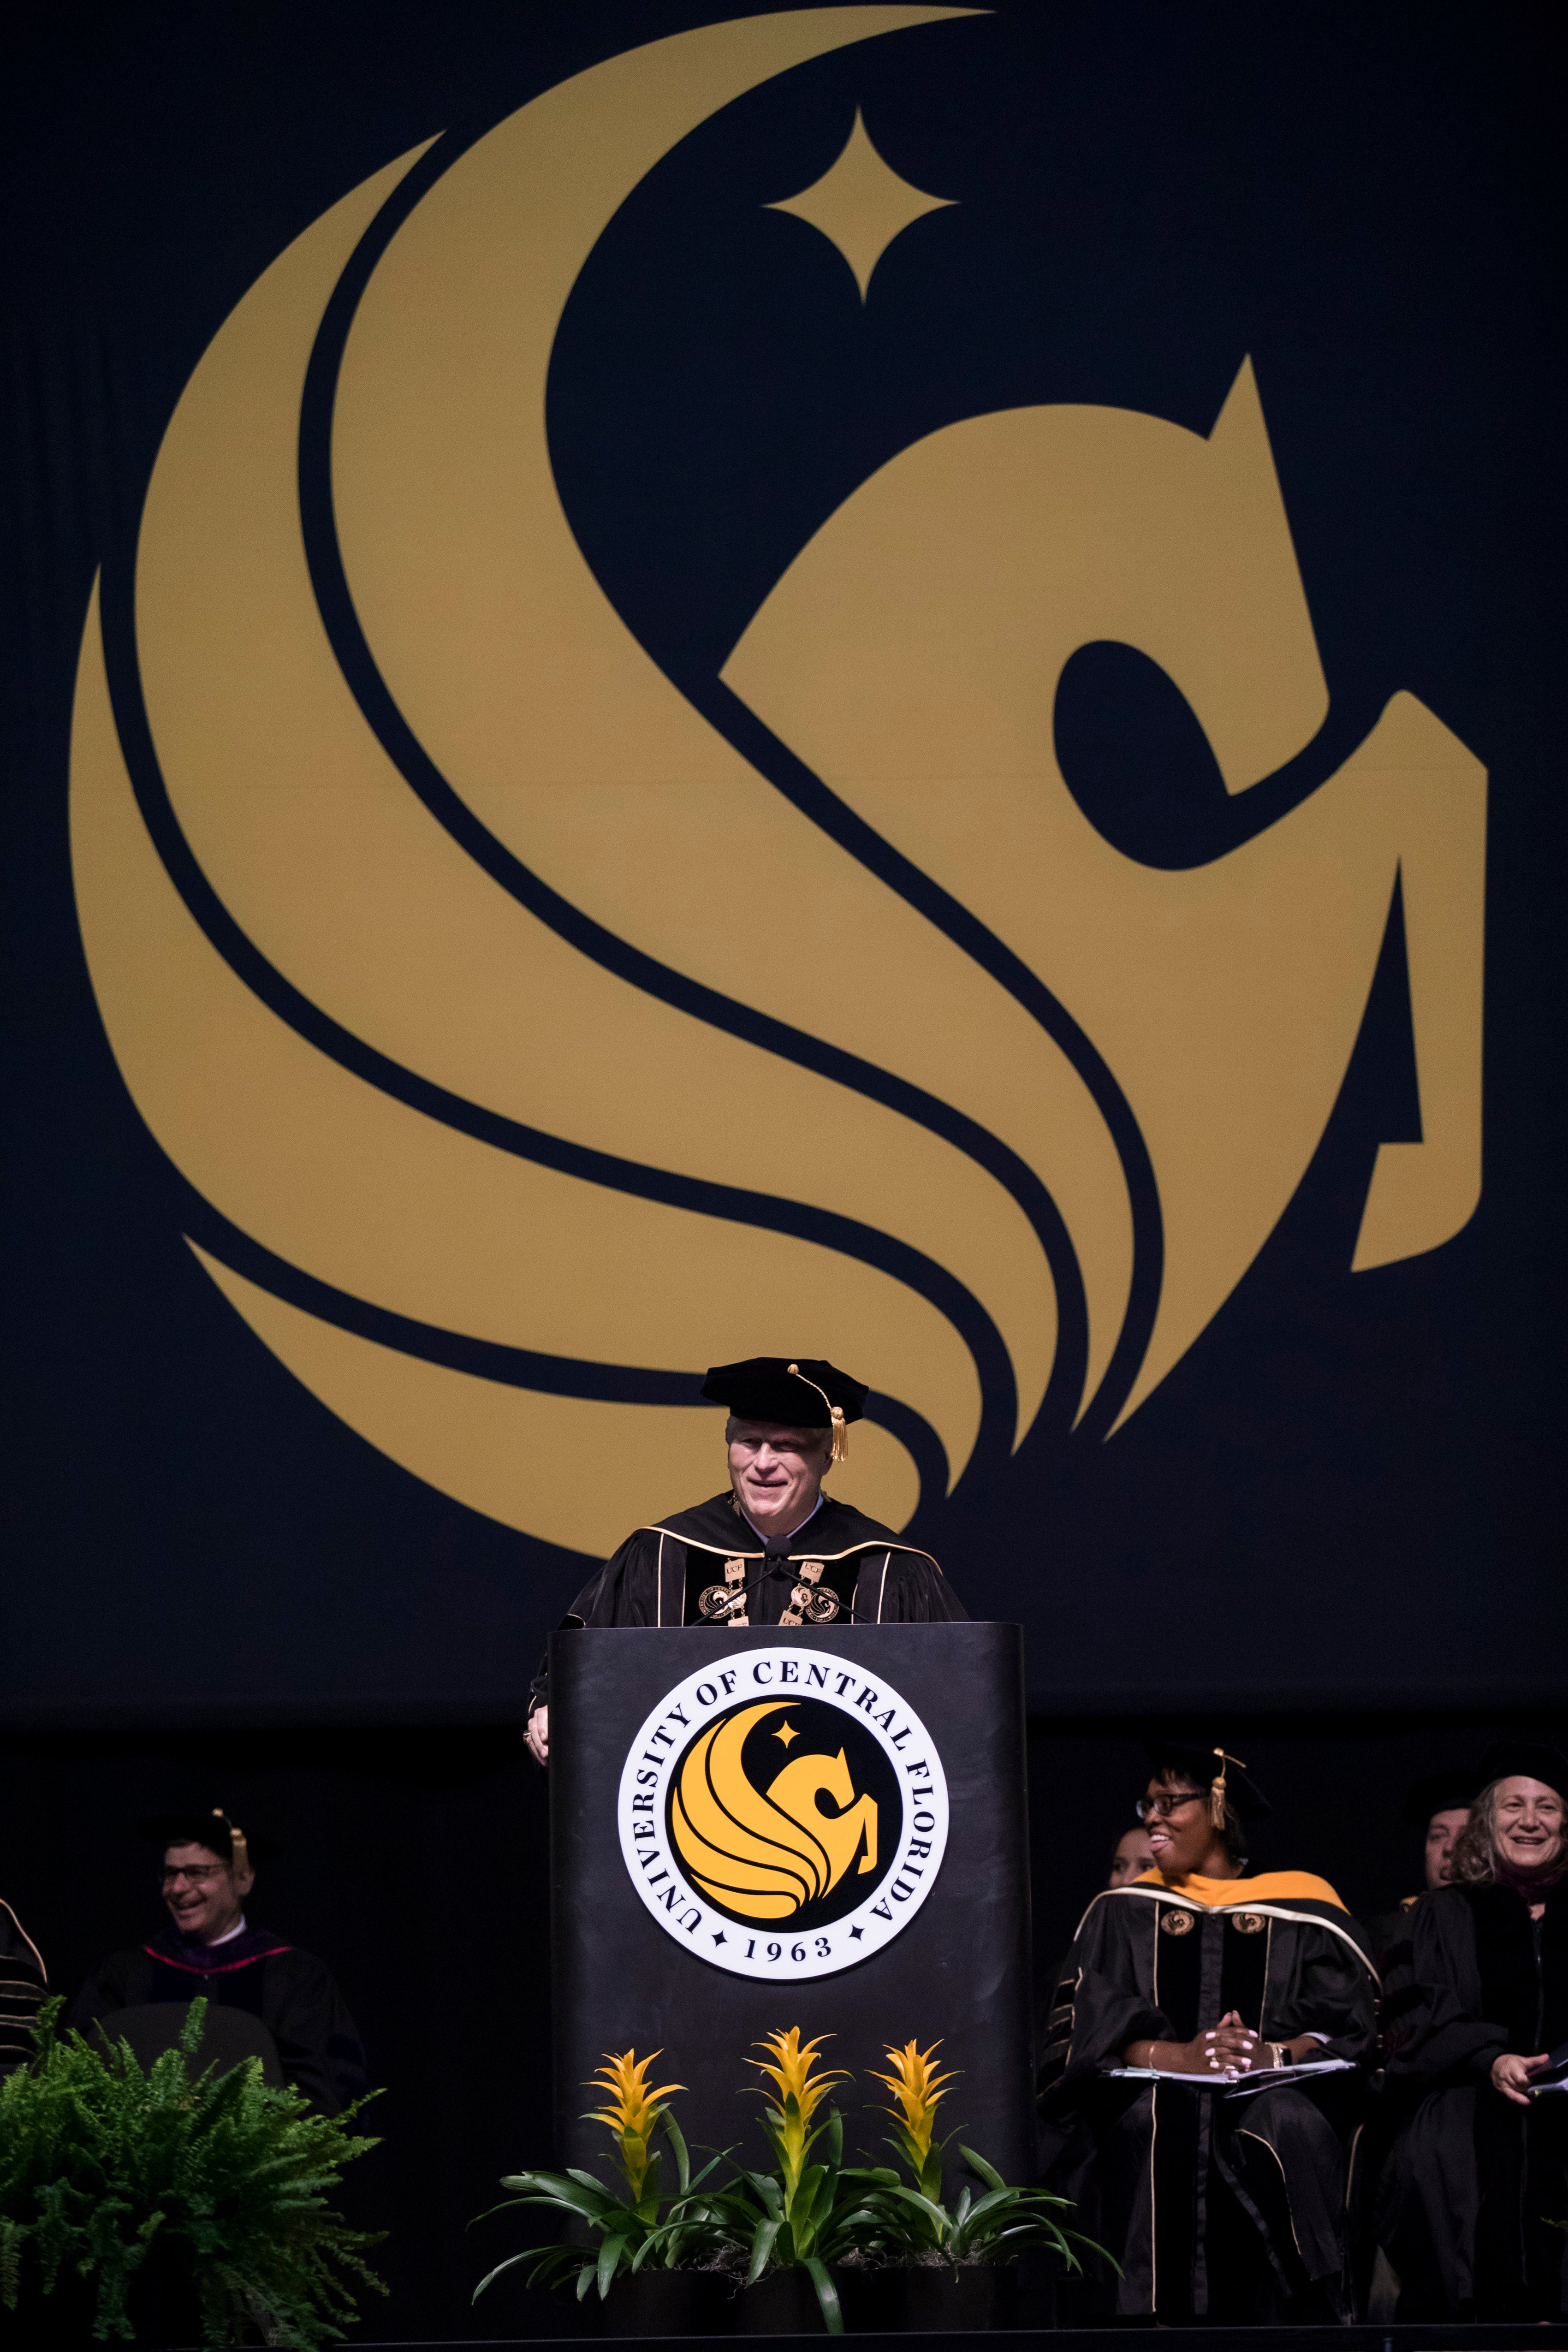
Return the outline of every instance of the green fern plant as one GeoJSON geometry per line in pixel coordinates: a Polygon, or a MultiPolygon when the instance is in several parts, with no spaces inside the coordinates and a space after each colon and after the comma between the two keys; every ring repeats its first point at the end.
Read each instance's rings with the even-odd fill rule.
{"type": "Polygon", "coordinates": [[[144,2072],[126,2042],[95,2046],[78,2032],[59,2035],[58,1999],[40,2012],[34,2060],[0,2082],[0,2306],[15,2313],[23,2279],[33,2274],[45,2295],[73,2275],[95,2289],[94,2339],[134,2341],[127,2297],[154,2243],[191,2277],[202,2302],[204,2343],[215,2352],[237,2344],[247,2318],[288,2352],[313,2352],[354,2315],[354,2284],[385,2292],[363,2258],[377,2237],[351,2228],[328,2205],[346,2164],[377,2144],[350,2129],[355,2111],[332,2118],[313,2112],[296,2090],[266,2087],[258,2060],[193,2074],[207,2002],[195,2001],[180,2042],[144,2072]]]}

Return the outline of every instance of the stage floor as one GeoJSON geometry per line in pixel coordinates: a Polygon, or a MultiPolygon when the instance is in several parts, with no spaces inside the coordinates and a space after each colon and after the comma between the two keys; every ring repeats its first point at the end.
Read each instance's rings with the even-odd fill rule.
{"type": "MultiPolygon", "coordinates": [[[[1132,2322],[1089,2329],[1003,2329],[1017,2346],[1034,2341],[1054,2352],[1104,2352],[1108,2337],[1142,2328],[1181,2335],[1184,2352],[1279,2352],[1279,2338],[1289,2335],[1291,2352],[1556,2352],[1568,2346],[1568,2324],[1313,2326],[1281,2328],[1192,2326],[1155,2330],[1153,2323],[1132,2322]]],[[[537,2352],[549,2344],[582,2344],[586,2335],[506,2339],[447,2339],[428,2343],[355,2347],[355,2352],[537,2352]]],[[[658,2341],[671,2347],[760,2340],[756,2336],[709,2336],[681,2337],[595,2337],[604,2344],[658,2341]]],[[[823,2335],[778,2335],[765,2339],[790,2352],[824,2343],[823,2335]]],[[[859,2334],[854,2339],[868,2346],[892,2347],[907,2341],[910,2330],[896,2335],[859,2334]]],[[[921,2341],[932,2346],[972,2341],[972,2336],[921,2332],[921,2341]]]]}

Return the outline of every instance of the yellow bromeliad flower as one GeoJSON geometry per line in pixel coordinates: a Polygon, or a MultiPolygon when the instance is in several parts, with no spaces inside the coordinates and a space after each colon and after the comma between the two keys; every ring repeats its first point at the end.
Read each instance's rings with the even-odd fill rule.
{"type": "Polygon", "coordinates": [[[747,2060],[768,2078],[773,2087],[763,2094],[775,2112],[769,2121],[787,2179],[793,2186],[803,2170],[811,2116],[836,2082],[851,2079],[845,2071],[814,2073],[823,2035],[803,2047],[798,2028],[775,2032],[755,2044],[770,2052],[773,2062],[747,2060]]]}
{"type": "Polygon", "coordinates": [[[604,2053],[605,2062],[587,2087],[598,2089],[605,2099],[605,2107],[589,2117],[605,2124],[618,2141],[620,2167],[626,2177],[634,2206],[641,2200],[649,2163],[648,2142],[662,2110],[661,2102],[686,2085],[671,2084],[654,2089],[646,2084],[647,2071],[661,2052],[657,2050],[639,2062],[631,2049],[623,2054],[604,2053]]]}
{"type": "Polygon", "coordinates": [[[769,2050],[774,2062],[747,2061],[771,2079],[775,2088],[763,2094],[784,2114],[789,2099],[793,2097],[804,2122],[808,2120],[834,2082],[850,2079],[843,2070],[814,2074],[821,2042],[829,2036],[820,2036],[803,2047],[798,2027],[767,2035],[754,2045],[769,2050]]]}
{"type": "Polygon", "coordinates": [[[884,2053],[893,2072],[886,2075],[872,2070],[873,2078],[881,2081],[894,2093],[899,2105],[884,2110],[900,2123],[911,2145],[917,2170],[923,2171],[931,2152],[936,2108],[955,2074],[936,2072],[931,2063],[941,2041],[921,2053],[913,2039],[902,2050],[889,2047],[884,2053]]]}

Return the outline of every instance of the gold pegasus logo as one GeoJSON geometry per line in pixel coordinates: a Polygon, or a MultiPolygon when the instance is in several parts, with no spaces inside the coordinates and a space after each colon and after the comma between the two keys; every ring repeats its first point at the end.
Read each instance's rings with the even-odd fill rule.
{"type": "Polygon", "coordinates": [[[747,1740],[770,1717],[784,1713],[787,1720],[770,1736],[794,1737],[786,1716],[793,1702],[771,1701],[745,1706],[703,1732],[691,1746],[671,1793],[671,1833],[678,1851],[695,1885],[715,1904],[746,1920],[784,1921],[831,1894],[854,1864],[858,1875],[877,1871],[879,1809],[873,1797],[857,1794],[842,1746],[832,1757],[805,1753],[783,1765],[763,1789],[754,1784],[744,1767],[747,1740]],[[838,1810],[829,1814],[817,1801],[826,1794],[838,1810]]]}
{"type": "MultiPolygon", "coordinates": [[[[700,712],[629,634],[581,553],[554,486],[544,394],[555,330],[588,253],[632,188],[694,126],[771,77],[849,43],[965,12],[916,5],[805,9],[703,27],[611,59],[548,91],[449,161],[440,146],[391,163],[307,229],[239,303],[198,366],[170,423],[145,502],[133,578],[105,577],[84,633],[72,735],[72,858],[88,965],[119,1068],[152,1133],[236,1239],[226,1254],[191,1244],[238,1314],[331,1412],[416,1475],[503,1523],[601,1555],[663,1494],[711,1481],[712,1416],[686,1403],[692,1367],[799,1344],[866,1370],[887,1408],[856,1454],[856,1501],[902,1527],[920,1496],[996,1469],[1040,1421],[1102,1436],[1139,1408],[1232,1293],[1287,1205],[1325,1129],[1358,1032],[1396,887],[1403,901],[1420,1092],[1421,1141],[1381,1148],[1353,1260],[1364,1268],[1438,1245],[1479,1199],[1484,772],[1460,741],[1406,692],[1307,791],[1286,786],[1328,717],[1328,695],[1250,366],[1206,437],[1128,410],[1056,404],[966,419],[904,449],[832,514],[763,602],[700,712]],[[1110,645],[1156,666],[1194,714],[1215,768],[1213,839],[1186,861],[1103,823],[1062,719],[1087,651],[1110,645]]],[[[881,237],[942,200],[887,188],[858,120],[839,177],[787,207],[840,243],[864,290],[881,237]]]]}

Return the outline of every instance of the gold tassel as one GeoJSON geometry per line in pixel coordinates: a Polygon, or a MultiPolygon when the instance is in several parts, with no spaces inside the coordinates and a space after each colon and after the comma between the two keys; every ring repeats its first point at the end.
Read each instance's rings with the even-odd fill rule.
{"type": "Polygon", "coordinates": [[[231,1822],[222,1808],[213,1808],[214,1817],[224,1822],[229,1832],[231,1843],[231,1867],[237,1874],[244,1874],[250,1868],[247,1841],[243,1830],[231,1822]]]}
{"type": "Polygon", "coordinates": [[[786,1368],[788,1374],[800,1379],[814,1389],[828,1408],[832,1438],[828,1468],[847,1460],[848,1448],[847,1423],[842,1409],[832,1404],[820,1386],[800,1371],[798,1364],[791,1362],[786,1368]]]}
{"type": "Polygon", "coordinates": [[[1224,1829],[1226,1807],[1226,1768],[1228,1762],[1235,1761],[1245,1770],[1244,1759],[1227,1757],[1223,1748],[1216,1747],[1213,1751],[1219,1759],[1219,1771],[1210,1786],[1208,1806],[1211,1823],[1215,1829],[1224,1829]]]}

